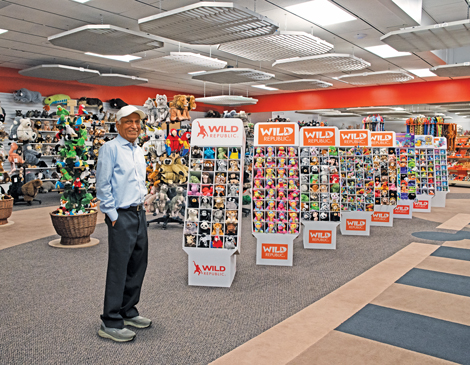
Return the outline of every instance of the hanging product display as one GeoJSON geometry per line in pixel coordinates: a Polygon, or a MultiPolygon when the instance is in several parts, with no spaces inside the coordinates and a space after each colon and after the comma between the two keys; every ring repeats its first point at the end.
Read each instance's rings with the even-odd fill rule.
{"type": "Polygon", "coordinates": [[[300,213],[300,194],[298,154],[299,136],[299,128],[297,123],[257,123],[255,128],[253,166],[252,170],[253,176],[252,229],[258,243],[257,250],[257,264],[270,265],[292,266],[293,250],[293,241],[300,231],[299,217],[300,213]]]}
{"type": "Polygon", "coordinates": [[[340,180],[341,198],[341,222],[340,227],[342,235],[369,235],[371,216],[374,209],[374,181],[373,166],[371,150],[370,130],[339,130],[339,142],[340,170],[341,176],[340,180]]]}
{"type": "Polygon", "coordinates": [[[375,198],[374,205],[374,212],[371,218],[371,226],[384,226],[393,227],[393,210],[397,204],[398,196],[397,177],[398,173],[397,164],[397,151],[395,137],[395,132],[371,132],[371,138],[374,174],[374,194],[375,198]]]}
{"type": "Polygon", "coordinates": [[[240,251],[241,224],[242,212],[241,208],[242,200],[243,160],[245,144],[245,135],[242,121],[238,119],[213,119],[196,119],[192,125],[192,145],[190,151],[190,163],[187,198],[187,207],[184,227],[183,248],[189,256],[188,267],[189,285],[230,287],[236,271],[236,258],[235,253],[240,251]]]}
{"type": "Polygon", "coordinates": [[[447,142],[445,137],[435,137],[434,140],[435,173],[436,185],[436,193],[432,201],[432,206],[437,207],[445,207],[446,201],[446,196],[449,191],[449,181],[447,159],[447,142]]]}
{"type": "Polygon", "coordinates": [[[340,220],[340,181],[338,143],[338,129],[334,127],[303,127],[300,132],[301,136],[300,147],[301,215],[301,220],[305,227],[303,234],[303,240],[304,248],[317,249],[336,249],[336,229],[340,220]]]}

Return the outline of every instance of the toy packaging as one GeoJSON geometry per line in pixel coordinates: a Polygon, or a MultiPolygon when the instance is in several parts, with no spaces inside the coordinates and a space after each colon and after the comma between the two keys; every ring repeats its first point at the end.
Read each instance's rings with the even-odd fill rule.
{"type": "Polygon", "coordinates": [[[339,152],[337,147],[302,147],[300,155],[301,187],[300,195],[301,207],[301,215],[302,221],[340,221],[340,191],[339,152]]]}
{"type": "Polygon", "coordinates": [[[375,205],[397,205],[397,195],[398,189],[397,184],[397,148],[393,147],[383,147],[379,148],[375,147],[372,150],[374,174],[374,189],[375,205]]]}
{"type": "Polygon", "coordinates": [[[240,170],[242,167],[240,158],[241,152],[241,147],[193,147],[190,154],[190,165],[186,217],[184,231],[184,247],[192,247],[214,249],[236,249],[240,235],[239,224],[239,213],[241,182],[240,170]]]}
{"type": "Polygon", "coordinates": [[[276,147],[256,147],[254,152],[252,173],[253,191],[253,233],[262,233],[295,234],[299,233],[300,193],[298,157],[298,147],[286,147],[282,146],[276,147]]]}
{"type": "Polygon", "coordinates": [[[435,195],[436,188],[435,179],[435,162],[434,149],[433,136],[427,135],[422,135],[418,136],[415,136],[416,160],[416,177],[417,189],[416,191],[417,195],[427,194],[432,196],[435,195]]]}
{"type": "Polygon", "coordinates": [[[362,212],[374,210],[374,182],[373,159],[370,147],[339,147],[341,177],[340,181],[341,187],[341,211],[355,211],[362,212]]]}

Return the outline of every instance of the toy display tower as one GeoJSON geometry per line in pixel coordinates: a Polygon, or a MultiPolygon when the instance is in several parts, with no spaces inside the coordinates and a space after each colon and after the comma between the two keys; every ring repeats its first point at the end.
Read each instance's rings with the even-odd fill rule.
{"type": "Polygon", "coordinates": [[[301,188],[301,220],[304,226],[303,235],[304,249],[336,249],[336,233],[337,227],[340,223],[340,188],[339,155],[337,146],[339,141],[339,130],[335,127],[303,127],[300,132],[300,166],[301,188]]]}
{"type": "Polygon", "coordinates": [[[371,151],[370,130],[339,130],[339,147],[341,182],[341,222],[340,227],[342,235],[357,235],[366,236],[370,235],[370,230],[371,216],[373,212],[374,203],[373,174],[373,168],[371,151]]]}
{"type": "Polygon", "coordinates": [[[394,218],[403,219],[411,219],[413,210],[413,202],[416,198],[417,186],[417,180],[416,153],[414,138],[414,135],[403,133],[397,133],[396,138],[396,144],[398,148],[398,203],[393,212],[394,218]]]}
{"type": "Polygon", "coordinates": [[[243,160],[245,144],[245,135],[242,119],[214,119],[198,119],[192,122],[192,139],[191,143],[188,186],[187,205],[184,227],[183,248],[188,255],[188,285],[222,287],[231,287],[236,271],[236,253],[240,253],[242,213],[243,160]]]}
{"type": "Polygon", "coordinates": [[[393,209],[396,207],[398,198],[397,176],[398,172],[397,167],[397,159],[396,136],[395,132],[371,132],[371,140],[374,171],[374,192],[375,197],[374,206],[374,212],[371,218],[371,226],[380,226],[393,227],[393,209]]]}
{"type": "Polygon", "coordinates": [[[435,173],[436,185],[436,192],[434,197],[432,201],[432,205],[436,207],[445,207],[446,200],[446,196],[449,191],[448,178],[447,151],[447,141],[445,137],[435,137],[434,140],[435,173]]]}
{"type": "Polygon", "coordinates": [[[298,160],[299,132],[298,123],[285,123],[259,123],[255,125],[254,141],[253,176],[252,225],[253,234],[257,239],[257,256],[256,263],[262,265],[293,266],[293,242],[300,232],[300,189],[298,160]]]}
{"type": "Polygon", "coordinates": [[[435,172],[434,139],[433,135],[415,135],[416,161],[416,172],[417,192],[415,201],[413,203],[413,210],[422,213],[427,213],[431,212],[431,202],[436,193],[435,172]]]}

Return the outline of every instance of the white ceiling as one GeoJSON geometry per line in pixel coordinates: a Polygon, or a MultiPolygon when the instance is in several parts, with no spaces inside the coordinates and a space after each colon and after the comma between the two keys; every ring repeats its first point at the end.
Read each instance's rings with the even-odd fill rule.
{"type": "MultiPolygon", "coordinates": [[[[139,31],[137,19],[160,13],[160,5],[163,12],[194,3],[195,0],[93,0],[83,4],[68,0],[0,0],[0,27],[10,31],[0,36],[0,66],[21,69],[44,64],[62,64],[96,69],[103,73],[118,73],[150,79],[146,86],[198,94],[203,94],[204,83],[198,80],[191,80],[191,76],[186,74],[167,74],[136,68],[127,63],[88,56],[80,52],[54,46],[47,41],[46,37],[87,24],[110,24],[139,31]]],[[[415,24],[403,24],[404,20],[383,6],[383,0],[330,0],[353,15],[358,19],[344,23],[321,27],[286,11],[284,7],[304,2],[304,0],[233,0],[238,4],[256,11],[279,23],[281,30],[308,32],[333,44],[335,53],[350,53],[371,63],[371,67],[363,71],[379,71],[430,68],[444,62],[431,52],[416,53],[409,56],[383,59],[369,52],[363,48],[382,44],[378,38],[387,32],[415,24]]],[[[300,79],[304,77],[270,67],[273,62],[254,62],[217,50],[216,46],[193,46],[162,39],[165,43],[164,47],[157,50],[136,54],[145,58],[151,58],[166,55],[173,51],[196,52],[207,56],[211,55],[233,66],[258,69],[277,75],[273,81],[280,81],[300,79]]],[[[423,15],[427,24],[461,20],[467,17],[466,0],[423,0],[423,15]]],[[[231,86],[232,93],[248,96],[286,92],[256,89],[245,84],[231,86]]],[[[332,83],[334,88],[349,88],[353,86],[331,79],[344,73],[315,76],[315,78],[332,83]]],[[[206,96],[228,93],[228,87],[206,82],[206,96]]],[[[432,81],[449,78],[434,77],[424,78],[416,77],[412,82],[432,81]]]]}

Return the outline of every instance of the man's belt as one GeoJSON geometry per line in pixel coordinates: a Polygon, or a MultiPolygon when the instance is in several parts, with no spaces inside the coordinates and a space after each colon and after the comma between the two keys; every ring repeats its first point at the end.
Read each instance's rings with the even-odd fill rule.
{"type": "Polygon", "coordinates": [[[127,211],[131,211],[138,212],[142,210],[143,210],[143,206],[144,205],[140,204],[136,206],[130,206],[130,207],[125,209],[121,208],[120,208],[116,210],[127,211]]]}

